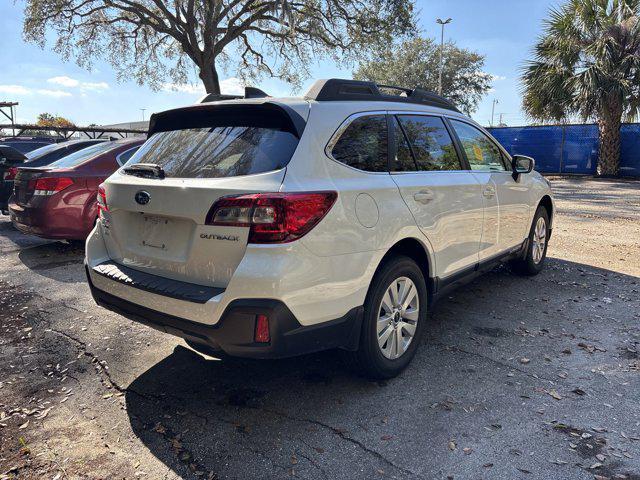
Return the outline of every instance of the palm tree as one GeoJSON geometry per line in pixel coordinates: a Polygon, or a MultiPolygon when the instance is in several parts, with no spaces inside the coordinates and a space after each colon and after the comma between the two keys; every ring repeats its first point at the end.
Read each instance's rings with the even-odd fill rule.
{"type": "Polygon", "coordinates": [[[550,11],[549,19],[545,21],[544,34],[535,46],[535,59],[527,64],[522,79],[524,90],[523,108],[532,118],[545,121],[563,121],[576,116],[597,121],[600,141],[598,175],[617,175],[619,171],[620,143],[620,128],[623,116],[627,119],[635,119],[640,103],[640,0],[569,0],[565,5],[550,11]]]}

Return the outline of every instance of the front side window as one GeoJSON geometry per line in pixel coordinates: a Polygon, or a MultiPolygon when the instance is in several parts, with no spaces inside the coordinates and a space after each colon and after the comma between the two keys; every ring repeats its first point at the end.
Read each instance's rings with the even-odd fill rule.
{"type": "Polygon", "coordinates": [[[499,149],[491,139],[481,131],[475,127],[466,123],[454,120],[450,120],[454,129],[459,138],[469,163],[472,170],[481,171],[505,171],[502,155],[499,149]]]}
{"type": "Polygon", "coordinates": [[[441,117],[414,115],[398,115],[398,119],[409,141],[419,171],[444,171],[461,170],[461,164],[451,138],[441,117]]]}
{"type": "Polygon", "coordinates": [[[385,115],[369,115],[356,118],[349,124],[331,150],[331,155],[335,160],[360,170],[372,172],[388,172],[388,144],[387,121],[385,115]]]}

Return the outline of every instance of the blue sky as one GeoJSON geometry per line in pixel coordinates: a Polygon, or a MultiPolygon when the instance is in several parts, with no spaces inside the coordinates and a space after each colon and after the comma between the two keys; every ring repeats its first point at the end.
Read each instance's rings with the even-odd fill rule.
{"type": "MultiPolygon", "coordinates": [[[[71,61],[65,62],[51,50],[50,44],[43,50],[22,40],[23,4],[20,0],[0,0],[0,30],[2,34],[2,47],[0,51],[0,100],[18,101],[17,117],[20,122],[33,122],[38,114],[45,111],[67,117],[79,125],[116,123],[141,120],[144,107],[146,119],[153,112],[191,103],[201,95],[198,86],[188,86],[181,91],[153,91],[145,86],[139,86],[133,82],[118,82],[114,71],[108,63],[97,61],[92,72],[84,70],[71,61]]],[[[527,120],[521,112],[518,77],[521,67],[530,55],[532,47],[541,32],[541,22],[550,7],[558,3],[544,0],[418,0],[419,26],[424,36],[439,37],[440,30],[434,19],[451,17],[454,21],[446,27],[445,36],[460,45],[486,55],[485,71],[495,77],[493,88],[480,105],[473,117],[482,124],[488,124],[491,116],[492,101],[497,98],[496,115],[503,113],[505,122],[510,125],[524,124],[527,120]]],[[[349,78],[353,69],[339,70],[326,61],[312,67],[314,78],[340,77],[349,78]]],[[[259,87],[272,94],[291,94],[291,89],[287,84],[266,78],[259,87]]],[[[230,93],[239,87],[237,79],[230,75],[223,75],[223,89],[230,93]]]]}

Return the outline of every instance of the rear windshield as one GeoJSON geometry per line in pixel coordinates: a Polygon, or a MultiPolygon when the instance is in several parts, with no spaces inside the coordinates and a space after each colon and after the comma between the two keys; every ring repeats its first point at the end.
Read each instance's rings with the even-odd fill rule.
{"type": "Polygon", "coordinates": [[[298,139],[280,113],[271,111],[259,106],[228,107],[216,107],[212,110],[181,111],[162,114],[156,124],[155,132],[124,166],[129,167],[138,163],[150,163],[162,167],[166,177],[183,178],[215,178],[257,174],[284,168],[289,162],[298,144],[298,139]]]}
{"type": "Polygon", "coordinates": [[[291,159],[299,141],[294,134],[277,127],[272,128],[263,124],[259,126],[220,126],[163,131],[152,135],[147,141],[131,158],[125,165],[126,167],[141,163],[155,164],[163,168],[166,177],[185,178],[217,178],[256,174],[277,170],[285,167],[291,159]]]}
{"type": "Polygon", "coordinates": [[[49,164],[49,168],[71,168],[83,163],[91,158],[106,152],[118,146],[119,145],[109,141],[92,145],[65,156],[59,160],[56,161],[49,164]]]}
{"type": "Polygon", "coordinates": [[[27,158],[32,159],[41,155],[57,149],[59,148],[63,148],[63,144],[53,143],[41,147],[26,153],[27,158]]]}

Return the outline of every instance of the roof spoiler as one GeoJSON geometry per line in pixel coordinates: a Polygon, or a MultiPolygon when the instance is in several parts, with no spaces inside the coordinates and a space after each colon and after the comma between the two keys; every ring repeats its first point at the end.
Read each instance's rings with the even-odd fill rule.
{"type": "Polygon", "coordinates": [[[441,96],[429,91],[419,88],[411,89],[397,86],[378,84],[368,81],[337,79],[326,79],[316,81],[305,95],[306,99],[318,101],[382,101],[418,104],[436,107],[454,111],[460,113],[453,103],[441,96]],[[401,93],[397,95],[383,93],[383,90],[395,90],[401,93]]]}

